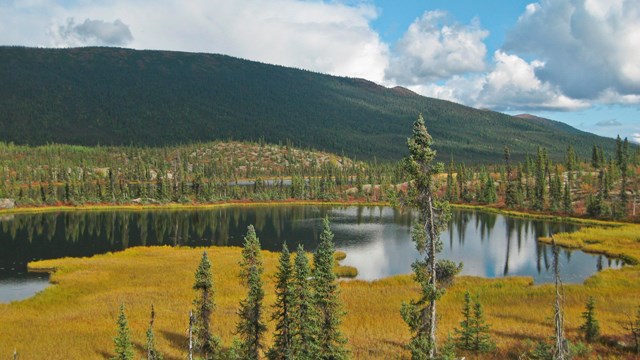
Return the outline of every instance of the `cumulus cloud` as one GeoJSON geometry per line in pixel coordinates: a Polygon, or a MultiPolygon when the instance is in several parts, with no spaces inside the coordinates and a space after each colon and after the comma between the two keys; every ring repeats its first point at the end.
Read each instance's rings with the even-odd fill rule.
{"type": "Polygon", "coordinates": [[[468,25],[455,24],[451,25],[446,24],[447,13],[442,11],[427,11],[410,25],[407,31],[395,46],[395,51],[386,74],[387,79],[406,85],[411,84],[415,85],[449,78],[453,76],[466,73],[483,71],[485,67],[486,46],[483,41],[490,33],[481,28],[477,19],[468,25]]]}
{"type": "Polygon", "coordinates": [[[622,104],[627,105],[640,104],[640,94],[632,94],[622,95],[616,91],[611,88],[607,88],[599,94],[595,102],[602,104],[622,104]]]}
{"type": "Polygon", "coordinates": [[[615,127],[620,126],[623,124],[621,123],[615,119],[608,119],[610,120],[605,120],[597,122],[596,123],[595,125],[597,126],[604,127],[615,127]]]}
{"type": "Polygon", "coordinates": [[[369,3],[358,2],[351,5],[335,1],[307,0],[247,0],[239,1],[217,0],[162,0],[156,1],[138,0],[86,1],[72,2],[63,7],[58,0],[36,0],[36,4],[15,0],[0,1],[0,43],[33,46],[72,46],[98,44],[105,45],[123,45],[123,40],[131,48],[217,53],[337,75],[362,77],[379,82],[384,81],[384,71],[388,63],[388,47],[371,27],[370,22],[378,16],[377,9],[369,3]],[[95,19],[109,20],[120,19],[115,22],[104,22],[95,19]],[[89,19],[81,22],[66,19],[89,19]],[[125,26],[132,37],[126,37],[125,26]]]}
{"type": "Polygon", "coordinates": [[[640,91],[640,52],[634,51],[640,43],[640,3],[636,0],[543,0],[536,4],[529,5],[513,30],[506,37],[505,50],[529,55],[544,60],[545,66],[536,69],[536,75],[542,80],[558,85],[561,91],[569,97],[580,99],[597,100],[606,94],[610,100],[615,98],[636,102],[640,91]]]}
{"type": "Polygon", "coordinates": [[[573,110],[588,107],[588,103],[580,100],[572,99],[566,96],[553,84],[540,80],[536,75],[536,70],[545,66],[542,62],[536,60],[528,62],[518,56],[500,51],[495,51],[493,59],[493,65],[491,70],[485,73],[467,77],[454,77],[441,85],[432,85],[414,88],[414,90],[425,95],[441,98],[481,108],[489,108],[502,111],[507,110],[551,110],[560,111],[573,110]]]}
{"type": "Polygon", "coordinates": [[[55,27],[52,32],[54,45],[67,47],[91,45],[122,46],[134,40],[129,27],[120,20],[116,20],[111,23],[99,20],[85,19],[84,23],[76,24],[74,18],[69,18],[65,25],[55,27]]]}

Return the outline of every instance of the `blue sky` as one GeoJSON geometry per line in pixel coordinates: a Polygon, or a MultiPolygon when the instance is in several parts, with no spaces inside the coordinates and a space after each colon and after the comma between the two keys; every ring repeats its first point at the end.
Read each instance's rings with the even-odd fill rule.
{"type": "Polygon", "coordinates": [[[403,86],[421,94],[511,114],[528,113],[565,122],[582,130],[613,137],[618,134],[640,143],[640,0],[541,0],[537,2],[516,0],[240,0],[2,0],[0,4],[0,45],[67,47],[93,45],[219,53],[342,76],[363,77],[387,86],[403,86]]]}
{"type": "Polygon", "coordinates": [[[449,12],[454,20],[463,23],[470,23],[474,18],[478,18],[483,26],[489,30],[490,34],[485,41],[491,53],[502,46],[505,32],[515,24],[519,15],[523,13],[527,4],[533,1],[511,0],[405,0],[379,0],[374,3],[380,10],[380,16],[371,23],[386,42],[393,43],[401,37],[412,22],[426,11],[431,10],[445,10],[449,12]]]}

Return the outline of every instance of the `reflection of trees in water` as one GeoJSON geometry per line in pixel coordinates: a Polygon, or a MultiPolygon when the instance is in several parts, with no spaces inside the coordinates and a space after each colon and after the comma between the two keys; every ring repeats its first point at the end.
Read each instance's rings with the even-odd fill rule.
{"type": "MultiPolygon", "coordinates": [[[[137,245],[241,245],[239,234],[244,233],[248,224],[253,224],[258,232],[267,232],[277,239],[304,226],[307,220],[322,217],[334,208],[326,207],[290,206],[248,208],[234,207],[202,211],[168,211],[164,210],[132,212],[121,211],[87,212],[70,212],[18,215],[0,222],[0,245],[4,249],[17,242],[24,246],[31,244],[41,245],[44,241],[80,247],[89,244],[95,245],[104,251],[118,250],[137,245]]],[[[364,213],[359,207],[361,220],[378,217],[382,213],[373,208],[364,213]]],[[[398,221],[410,223],[410,219],[406,216],[397,216],[398,221]]],[[[312,238],[318,238],[317,228],[310,227],[312,238]]],[[[305,242],[310,239],[298,239],[305,242]]]]}
{"type": "Polygon", "coordinates": [[[497,217],[496,213],[485,213],[475,212],[474,215],[476,219],[476,229],[479,230],[482,242],[486,239],[490,240],[491,232],[495,226],[497,217]]]}
{"type": "Polygon", "coordinates": [[[509,267],[511,248],[512,234],[514,230],[515,224],[515,220],[512,218],[505,218],[506,238],[506,251],[505,262],[503,270],[503,275],[507,275],[509,272],[509,267]]]}
{"type": "Polygon", "coordinates": [[[456,225],[456,229],[458,233],[458,241],[461,248],[465,242],[466,230],[467,226],[471,220],[472,214],[473,213],[460,211],[456,211],[452,213],[455,214],[452,218],[456,225]]]}
{"type": "Polygon", "coordinates": [[[603,256],[601,255],[599,255],[597,261],[597,265],[596,265],[598,273],[599,272],[603,270],[603,256]]]}
{"type": "MultiPolygon", "coordinates": [[[[279,250],[285,238],[292,245],[298,242],[305,242],[305,247],[312,251],[319,236],[320,226],[313,225],[326,215],[333,217],[335,224],[392,223],[396,226],[409,232],[416,213],[410,209],[394,209],[387,207],[266,206],[262,207],[234,207],[197,211],[185,211],[165,210],[132,212],[120,211],[71,212],[18,215],[0,220],[0,263],[66,256],[85,256],[124,249],[131,246],[171,245],[194,246],[215,245],[219,246],[240,245],[248,224],[253,224],[265,242],[271,240],[273,244],[264,244],[266,249],[279,250]]],[[[564,224],[550,224],[538,221],[454,209],[449,229],[449,245],[452,249],[456,239],[463,248],[466,239],[470,239],[475,227],[481,239],[495,237],[496,226],[505,226],[506,236],[505,248],[495,250],[506,253],[503,271],[504,276],[513,270],[514,251],[520,254],[527,239],[559,232],[574,231],[577,226],[564,224]]],[[[536,242],[534,246],[537,272],[541,273],[551,267],[550,254],[547,245],[536,242]]],[[[619,261],[600,256],[597,260],[597,269],[601,270],[619,261]]],[[[565,250],[566,261],[571,261],[572,253],[565,250]]]]}

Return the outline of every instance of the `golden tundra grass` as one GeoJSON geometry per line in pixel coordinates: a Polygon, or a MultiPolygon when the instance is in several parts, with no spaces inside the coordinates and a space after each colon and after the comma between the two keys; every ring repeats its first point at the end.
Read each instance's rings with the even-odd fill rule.
{"type": "MultiPolygon", "coordinates": [[[[112,355],[115,322],[119,304],[124,302],[139,357],[144,356],[142,352],[151,304],[156,308],[156,340],[166,359],[185,359],[187,319],[194,293],[191,289],[195,270],[203,249],[156,247],[152,248],[132,248],[120,253],[100,255],[90,258],[49,260],[30,264],[33,269],[57,269],[51,278],[54,285],[28,300],[0,305],[0,358],[7,358],[17,348],[21,359],[103,359],[112,355]]],[[[467,353],[469,359],[515,358],[524,348],[526,339],[546,339],[553,333],[551,325],[553,290],[550,285],[532,285],[530,278],[485,279],[473,277],[459,277],[439,303],[439,335],[441,340],[458,325],[465,289],[480,295],[488,322],[492,324],[491,332],[498,345],[497,352],[480,357],[467,353]]],[[[403,347],[410,335],[399,314],[400,303],[416,296],[419,290],[409,275],[404,275],[371,282],[345,280],[340,283],[346,312],[342,328],[349,341],[349,346],[355,359],[388,359],[409,358],[403,347]]],[[[621,325],[640,303],[640,266],[629,266],[619,270],[606,270],[588,279],[584,285],[565,285],[565,311],[567,334],[570,339],[577,340],[581,314],[588,295],[595,296],[597,313],[603,335],[608,339],[622,340],[625,333],[621,325]]],[[[217,307],[213,315],[213,331],[221,337],[226,347],[231,343],[235,327],[238,302],[246,294],[238,279],[240,248],[213,247],[207,249],[213,265],[217,307]]],[[[601,243],[620,250],[637,260],[639,243],[640,226],[635,225],[634,229],[603,239],[601,243]]],[[[273,301],[273,280],[278,254],[264,251],[266,303],[265,321],[269,318],[273,301]]],[[[630,354],[597,344],[594,348],[605,358],[634,358],[630,354]]],[[[571,240],[567,235],[557,235],[556,240],[568,246],[571,240]]],[[[611,228],[602,233],[595,229],[593,235],[606,236],[611,228]]],[[[586,235],[580,239],[596,240],[586,235]]],[[[269,334],[273,329],[273,324],[269,322],[269,334]]]]}

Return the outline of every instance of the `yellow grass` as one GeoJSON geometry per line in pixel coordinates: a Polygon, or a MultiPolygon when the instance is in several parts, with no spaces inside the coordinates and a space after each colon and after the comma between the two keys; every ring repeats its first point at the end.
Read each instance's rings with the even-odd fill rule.
{"type": "MultiPolygon", "coordinates": [[[[628,263],[636,265],[640,263],[640,225],[631,224],[615,227],[594,227],[584,228],[576,232],[555,234],[554,239],[560,246],[579,249],[586,252],[606,254],[611,257],[618,257],[623,259],[628,263]]],[[[552,238],[541,238],[540,240],[544,242],[550,243],[552,238]]]]}
{"type": "MultiPolygon", "coordinates": [[[[155,247],[129,249],[121,253],[100,255],[91,258],[47,260],[29,264],[33,270],[58,269],[50,278],[54,285],[29,300],[0,305],[0,358],[8,357],[16,347],[22,359],[104,359],[111,355],[118,306],[122,301],[127,307],[127,313],[140,357],[151,303],[157,308],[156,333],[158,345],[169,360],[185,358],[187,317],[194,294],[191,289],[194,271],[203,249],[155,247]]],[[[497,352],[479,357],[474,354],[466,354],[468,359],[516,358],[524,349],[524,339],[546,339],[553,333],[551,324],[553,292],[551,285],[533,285],[531,278],[484,279],[475,277],[459,277],[438,304],[439,319],[439,338],[443,339],[458,325],[465,290],[479,294],[494,338],[498,346],[497,352]]],[[[355,359],[388,359],[409,358],[404,346],[410,335],[399,314],[401,303],[417,296],[418,288],[409,275],[402,275],[371,282],[354,280],[340,282],[345,311],[343,330],[349,340],[349,346],[355,359]]],[[[596,310],[603,336],[614,341],[625,340],[621,325],[640,303],[640,266],[636,265],[617,270],[605,270],[586,280],[584,285],[565,285],[565,315],[568,337],[578,341],[578,330],[587,297],[593,295],[596,300],[596,310]]],[[[213,318],[213,329],[227,347],[232,341],[238,303],[245,293],[238,279],[240,248],[207,247],[212,261],[217,292],[215,297],[217,305],[213,318]]],[[[614,227],[586,228],[571,234],[557,234],[553,237],[560,245],[624,257],[628,262],[637,263],[640,259],[640,225],[627,225],[614,227]]],[[[277,253],[264,252],[267,320],[273,300],[273,276],[277,262],[277,253]]],[[[630,354],[602,345],[594,345],[595,350],[605,358],[634,358],[630,354]]],[[[273,329],[273,324],[269,322],[269,334],[273,329]]]]}
{"type": "MultiPolygon", "coordinates": [[[[16,347],[23,359],[100,359],[108,357],[112,351],[118,305],[124,302],[140,357],[151,304],[156,306],[156,333],[158,345],[169,360],[185,358],[187,317],[194,294],[191,288],[194,272],[203,249],[155,247],[150,248],[132,248],[120,253],[100,255],[91,258],[47,260],[30,264],[31,269],[58,269],[50,278],[54,285],[30,299],[9,304],[0,304],[0,357],[7,358],[16,347]]],[[[439,330],[441,340],[459,323],[463,296],[466,289],[479,294],[499,350],[483,358],[501,358],[520,353],[524,339],[540,339],[548,337],[552,332],[551,323],[552,289],[550,285],[534,286],[530,278],[484,279],[473,277],[460,277],[438,304],[440,317],[439,330]]],[[[371,282],[357,280],[340,282],[346,312],[343,327],[354,359],[395,359],[409,357],[402,345],[409,340],[409,333],[399,314],[400,303],[416,296],[418,289],[410,276],[404,275],[371,282]]],[[[585,301],[590,294],[596,297],[598,316],[604,336],[619,339],[622,331],[619,325],[640,302],[640,270],[637,265],[619,270],[606,270],[587,280],[585,285],[566,285],[566,322],[569,337],[575,339],[585,301]]],[[[227,347],[233,339],[238,301],[246,295],[238,279],[240,248],[213,247],[207,249],[213,264],[217,307],[213,316],[213,331],[221,337],[227,347]]],[[[278,253],[264,252],[267,316],[273,301],[273,277],[278,258],[278,253]]],[[[600,345],[595,348],[607,358],[622,355],[600,345]]],[[[269,322],[269,332],[273,331],[273,324],[269,322]]]]}

